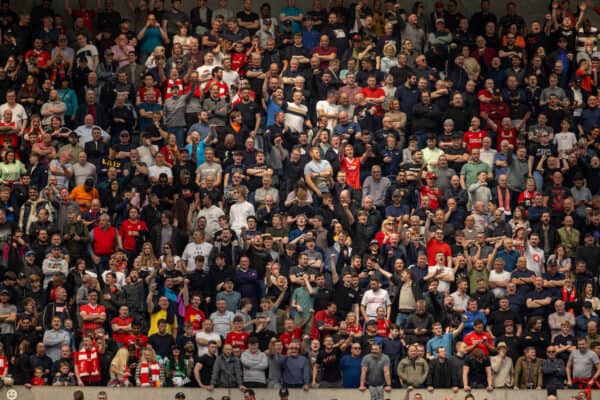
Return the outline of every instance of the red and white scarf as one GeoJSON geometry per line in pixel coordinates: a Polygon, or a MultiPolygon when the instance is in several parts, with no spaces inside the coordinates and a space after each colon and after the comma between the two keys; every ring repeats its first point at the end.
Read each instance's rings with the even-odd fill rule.
{"type": "Polygon", "coordinates": [[[151,386],[156,387],[160,387],[160,365],[156,362],[149,363],[147,362],[140,363],[139,385],[142,387],[149,387],[151,386]]]}
{"type": "Polygon", "coordinates": [[[498,186],[496,190],[497,190],[498,200],[498,204],[499,208],[503,208],[504,210],[505,215],[511,215],[511,210],[510,206],[511,202],[510,190],[507,188],[502,188],[498,186]]]}
{"type": "Polygon", "coordinates": [[[84,349],[76,353],[75,358],[76,363],[78,368],[79,374],[82,380],[86,380],[92,382],[98,381],[101,379],[100,370],[100,364],[97,349],[93,346],[92,349],[88,351],[84,349]]]}

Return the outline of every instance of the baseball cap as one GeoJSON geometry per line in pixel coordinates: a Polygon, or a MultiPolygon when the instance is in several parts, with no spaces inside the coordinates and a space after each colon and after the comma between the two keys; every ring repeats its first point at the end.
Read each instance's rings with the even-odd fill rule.
{"type": "Polygon", "coordinates": [[[502,348],[507,348],[507,344],[504,342],[499,342],[496,347],[498,349],[504,347],[502,348]]]}
{"type": "Polygon", "coordinates": [[[352,36],[352,40],[356,41],[360,41],[362,39],[361,35],[357,34],[356,34],[352,36]]]}
{"type": "Polygon", "coordinates": [[[25,256],[35,255],[35,252],[32,250],[28,250],[25,254],[25,256]]]}
{"type": "Polygon", "coordinates": [[[437,179],[437,177],[434,173],[430,172],[427,175],[427,179],[437,179]]]}
{"type": "Polygon", "coordinates": [[[175,398],[181,398],[185,399],[186,397],[184,393],[183,392],[179,392],[175,394],[175,398]]]}
{"type": "Polygon", "coordinates": [[[445,20],[442,18],[437,18],[435,21],[436,24],[441,23],[445,23],[445,20]]]}
{"type": "Polygon", "coordinates": [[[4,289],[0,289],[0,295],[5,294],[7,294],[8,296],[9,292],[7,289],[3,288],[4,289]]]}
{"type": "Polygon", "coordinates": [[[376,240],[371,240],[369,244],[370,245],[379,245],[379,242],[376,240]]]}

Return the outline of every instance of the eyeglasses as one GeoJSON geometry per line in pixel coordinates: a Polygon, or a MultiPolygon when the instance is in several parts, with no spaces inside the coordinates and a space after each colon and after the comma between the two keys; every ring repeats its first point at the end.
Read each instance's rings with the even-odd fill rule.
{"type": "Polygon", "coordinates": [[[552,354],[556,353],[556,351],[550,350],[547,351],[548,354],[552,354]]]}

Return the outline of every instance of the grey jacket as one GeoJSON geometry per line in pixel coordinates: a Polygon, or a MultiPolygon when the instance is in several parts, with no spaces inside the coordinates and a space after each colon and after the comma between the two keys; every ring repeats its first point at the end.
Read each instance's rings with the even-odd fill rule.
{"type": "Polygon", "coordinates": [[[240,360],[237,357],[231,356],[227,358],[221,354],[217,358],[213,367],[211,383],[214,387],[225,388],[233,388],[242,386],[242,372],[240,360]]]}
{"type": "Polygon", "coordinates": [[[520,160],[514,156],[512,149],[508,149],[506,154],[507,166],[508,164],[506,175],[507,173],[507,180],[509,188],[514,191],[521,192],[525,190],[526,186],[526,181],[528,174],[528,159],[520,160]]]}
{"type": "Polygon", "coordinates": [[[266,375],[265,373],[269,365],[268,359],[264,352],[258,351],[254,354],[249,351],[251,350],[247,350],[242,353],[240,358],[243,369],[243,379],[244,383],[248,382],[266,384],[266,375]]]}
{"type": "Polygon", "coordinates": [[[214,124],[218,126],[225,126],[227,122],[228,115],[231,111],[231,104],[223,99],[213,100],[210,96],[204,99],[202,107],[203,110],[208,111],[209,115],[209,123],[214,124]]]}

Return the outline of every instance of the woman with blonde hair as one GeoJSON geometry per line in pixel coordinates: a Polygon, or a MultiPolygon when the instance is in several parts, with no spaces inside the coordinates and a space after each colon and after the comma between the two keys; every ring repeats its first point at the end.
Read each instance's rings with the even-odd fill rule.
{"type": "Polygon", "coordinates": [[[136,384],[139,387],[159,387],[163,386],[164,378],[164,372],[154,350],[153,350],[151,346],[146,346],[141,352],[140,359],[137,365],[135,374],[136,384]]]}
{"type": "Polygon", "coordinates": [[[152,244],[149,242],[144,242],[142,249],[139,256],[142,269],[143,268],[148,268],[155,267],[159,261],[156,257],[153,248],[152,244]]]}
{"type": "Polygon", "coordinates": [[[391,235],[395,232],[394,227],[394,218],[386,218],[383,222],[381,226],[381,231],[377,232],[374,239],[378,242],[380,246],[391,243],[390,242],[391,235]]]}
{"type": "Polygon", "coordinates": [[[347,330],[349,334],[355,337],[363,336],[362,335],[362,328],[358,320],[357,316],[355,312],[348,312],[346,315],[345,321],[347,325],[347,330]]]}
{"type": "Polygon", "coordinates": [[[129,359],[130,355],[128,347],[122,346],[116,353],[111,362],[110,367],[110,380],[107,386],[114,387],[128,387],[132,384],[129,379],[130,375],[129,364],[129,359]]]}
{"type": "Polygon", "coordinates": [[[387,74],[392,67],[397,66],[398,62],[396,56],[397,50],[395,45],[391,43],[387,43],[383,48],[383,57],[377,59],[380,71],[387,74]]]}

